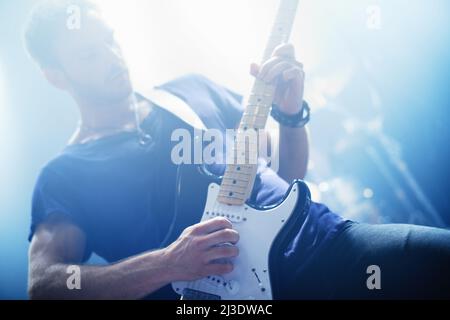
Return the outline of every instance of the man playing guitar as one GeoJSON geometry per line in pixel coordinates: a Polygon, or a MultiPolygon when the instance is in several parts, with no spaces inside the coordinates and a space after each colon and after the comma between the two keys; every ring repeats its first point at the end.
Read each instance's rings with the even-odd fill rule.
{"type": "MultiPolygon", "coordinates": [[[[151,101],[134,92],[125,62],[112,30],[99,15],[99,10],[89,1],[73,1],[45,2],[33,11],[25,35],[27,49],[51,84],[71,95],[77,104],[81,118],[79,127],[64,150],[41,170],[33,195],[29,261],[29,294],[32,299],[170,299],[178,297],[168,285],[177,281],[192,281],[213,275],[226,275],[234,270],[230,259],[239,257],[238,245],[240,236],[228,218],[220,217],[189,226],[174,242],[163,244],[171,227],[171,215],[176,205],[177,168],[171,161],[171,132],[188,125],[151,101]],[[68,30],[66,26],[66,7],[75,3],[82,9],[83,24],[80,30],[68,30]],[[67,290],[67,268],[72,265],[80,266],[82,280],[82,290],[67,290]],[[94,252],[110,263],[105,266],[90,266],[85,263],[94,252]]],[[[387,298],[450,297],[450,278],[445,273],[450,265],[450,231],[409,225],[388,225],[372,226],[344,220],[323,205],[312,201],[299,228],[279,254],[277,272],[281,290],[275,297],[279,299],[387,298]],[[383,289],[376,292],[367,288],[367,267],[378,265],[383,272],[383,289]]],[[[282,200],[292,180],[305,178],[308,159],[308,139],[304,126],[293,122],[296,114],[302,113],[305,75],[301,63],[296,61],[294,46],[285,44],[275,50],[271,59],[262,65],[252,65],[251,74],[256,78],[276,86],[274,103],[279,107],[280,137],[280,169],[278,175],[263,163],[259,166],[255,185],[249,201],[258,206],[274,205],[282,200]]],[[[158,87],[177,96],[188,103],[202,118],[208,127],[223,130],[236,127],[242,115],[240,96],[202,76],[188,75],[158,87]]]]}

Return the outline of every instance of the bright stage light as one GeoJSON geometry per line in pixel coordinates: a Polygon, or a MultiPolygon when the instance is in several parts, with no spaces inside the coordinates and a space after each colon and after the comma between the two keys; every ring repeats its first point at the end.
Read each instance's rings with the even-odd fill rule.
{"type": "MultiPolygon", "coordinates": [[[[249,93],[254,79],[249,75],[250,65],[253,61],[259,63],[271,30],[279,0],[265,0],[263,6],[260,0],[224,0],[220,1],[200,0],[170,0],[145,2],[137,0],[124,1],[118,0],[97,0],[104,16],[116,31],[117,39],[121,45],[128,62],[132,78],[137,90],[142,89],[171,80],[182,75],[190,73],[200,73],[225,86],[244,95],[249,93]]],[[[275,121],[269,121],[268,128],[278,133],[275,121]]],[[[298,30],[294,32],[292,42],[298,46],[298,30]]],[[[277,142],[278,136],[274,133],[273,139],[277,142]]]]}
{"type": "Polygon", "coordinates": [[[96,0],[105,16],[116,30],[117,36],[128,59],[133,80],[139,84],[166,81],[187,73],[201,73],[239,92],[245,92],[252,80],[249,74],[250,63],[259,61],[271,28],[279,0],[266,0],[262,6],[260,0],[249,0],[245,1],[233,0],[222,1],[196,0],[189,1],[181,0],[147,1],[131,0],[126,2],[118,0],[96,0]]]}

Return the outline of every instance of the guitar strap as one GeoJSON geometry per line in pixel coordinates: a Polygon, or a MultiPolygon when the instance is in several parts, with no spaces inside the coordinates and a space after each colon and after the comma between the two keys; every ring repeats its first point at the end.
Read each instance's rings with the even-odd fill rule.
{"type": "Polygon", "coordinates": [[[169,112],[187,124],[194,128],[199,130],[206,131],[207,127],[197,114],[185,101],[173,94],[165,90],[157,88],[152,88],[148,90],[140,90],[139,94],[150,101],[156,105],[169,112]]]}

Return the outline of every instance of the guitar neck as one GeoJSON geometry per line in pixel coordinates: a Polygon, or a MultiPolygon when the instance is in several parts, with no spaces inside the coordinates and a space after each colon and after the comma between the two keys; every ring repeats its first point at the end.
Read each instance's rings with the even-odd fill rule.
{"type": "MultiPolygon", "coordinates": [[[[226,150],[233,153],[227,155],[227,159],[233,163],[228,165],[223,179],[218,199],[218,202],[229,205],[243,205],[250,196],[254,185],[258,166],[257,164],[258,154],[258,141],[257,137],[260,130],[264,129],[271,111],[275,91],[275,87],[260,80],[256,79],[252,87],[252,91],[248,97],[244,113],[235,137],[234,150],[226,150]]],[[[281,0],[274,24],[267,44],[263,55],[263,59],[261,65],[270,59],[276,47],[283,43],[288,43],[293,26],[299,2],[299,0],[281,0]]]]}

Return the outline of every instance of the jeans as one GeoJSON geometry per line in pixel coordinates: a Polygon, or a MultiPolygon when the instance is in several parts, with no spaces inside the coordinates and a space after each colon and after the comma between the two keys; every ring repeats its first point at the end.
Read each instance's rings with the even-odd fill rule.
{"type": "Polygon", "coordinates": [[[441,229],[409,225],[371,225],[352,222],[347,222],[343,230],[329,245],[318,253],[307,265],[296,269],[296,263],[289,263],[282,267],[283,276],[282,293],[279,299],[419,299],[450,299],[450,231],[441,229]],[[374,270],[368,270],[368,266],[377,266],[380,270],[375,270],[379,279],[373,278],[374,270]],[[380,289],[368,289],[376,283],[380,289]]]}

